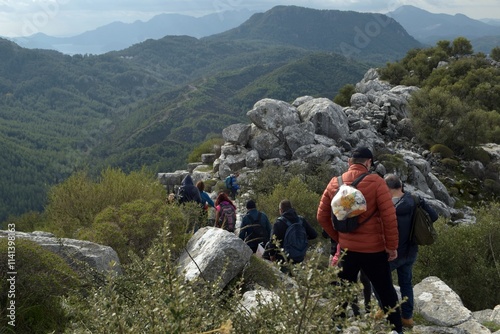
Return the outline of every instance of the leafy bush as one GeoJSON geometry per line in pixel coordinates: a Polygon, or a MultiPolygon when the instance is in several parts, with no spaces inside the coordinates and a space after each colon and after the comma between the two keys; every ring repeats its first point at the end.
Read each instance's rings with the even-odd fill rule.
{"type": "Polygon", "coordinates": [[[310,190],[307,184],[302,181],[301,178],[296,176],[291,179],[287,184],[278,184],[269,195],[263,195],[258,197],[257,202],[258,207],[267,214],[269,218],[272,222],[279,217],[279,204],[283,199],[287,199],[291,201],[292,205],[298,214],[302,216],[319,232],[321,231],[316,219],[317,208],[320,200],[320,195],[310,190]]]}
{"type": "Polygon", "coordinates": [[[11,271],[8,267],[8,241],[5,237],[0,239],[0,327],[5,329],[10,328],[16,333],[46,333],[54,331],[61,332],[65,327],[68,320],[64,313],[61,303],[60,297],[79,285],[79,281],[74,271],[58,256],[31,241],[20,239],[15,240],[15,282],[15,290],[11,289],[10,284],[7,280],[11,271]],[[8,325],[8,320],[7,305],[11,300],[15,300],[15,327],[8,325]],[[14,298],[7,299],[10,293],[15,293],[14,298]]]}
{"type": "Polygon", "coordinates": [[[448,147],[446,145],[440,144],[434,144],[430,149],[431,153],[436,154],[440,154],[441,158],[453,158],[454,154],[452,150],[448,147]]]}
{"type": "Polygon", "coordinates": [[[49,202],[46,210],[47,228],[58,236],[71,238],[77,235],[79,229],[90,227],[99,213],[109,206],[118,207],[123,204],[138,199],[149,200],[166,199],[164,187],[150,174],[144,170],[132,172],[128,175],[118,169],[109,168],[101,172],[100,178],[96,181],[92,180],[86,172],[79,172],[74,174],[64,182],[52,188],[49,192],[49,202]]]}
{"type": "Polygon", "coordinates": [[[277,184],[287,184],[292,177],[293,176],[285,171],[284,167],[275,165],[268,165],[264,167],[258,172],[254,174],[249,177],[248,185],[253,191],[256,194],[262,195],[271,193],[277,184]]]}
{"type": "Polygon", "coordinates": [[[500,61],[500,47],[495,47],[491,50],[490,55],[490,56],[493,60],[497,61],[500,61]]]}
{"type": "Polygon", "coordinates": [[[131,251],[138,255],[142,255],[149,247],[151,243],[157,236],[164,222],[166,211],[166,206],[163,200],[147,201],[140,199],[132,202],[125,203],[118,207],[109,207],[98,213],[94,221],[90,227],[82,229],[78,234],[79,238],[87,240],[112,247],[117,253],[122,264],[128,262],[128,253],[131,251]]]}
{"type": "Polygon", "coordinates": [[[494,203],[481,207],[477,211],[476,223],[453,226],[446,225],[441,219],[435,225],[440,237],[433,246],[420,247],[419,255],[415,267],[414,282],[419,282],[427,276],[437,276],[450,286],[461,298],[465,306],[473,311],[482,310],[495,307],[500,299],[500,273],[498,269],[500,265],[500,232],[498,220],[500,213],[500,203],[494,203]]]}
{"type": "Polygon", "coordinates": [[[350,106],[350,102],[352,95],[356,92],[355,87],[353,84],[347,84],[340,89],[338,94],[335,97],[333,101],[343,107],[345,107],[350,106]]]}
{"type": "Polygon", "coordinates": [[[454,170],[458,168],[456,167],[459,167],[459,163],[457,160],[450,158],[443,158],[445,159],[441,159],[440,161],[443,166],[450,170],[454,170]]]}
{"type": "Polygon", "coordinates": [[[480,161],[483,165],[488,165],[491,161],[491,159],[487,151],[482,148],[470,148],[465,150],[464,155],[466,159],[471,160],[476,160],[480,161]]]}
{"type": "Polygon", "coordinates": [[[401,84],[402,80],[408,75],[408,72],[402,64],[398,63],[387,63],[385,68],[383,68],[379,69],[381,79],[389,82],[393,85],[397,85],[401,84]]]}
{"type": "Polygon", "coordinates": [[[212,138],[205,141],[193,149],[193,151],[189,154],[188,158],[188,162],[190,163],[199,162],[202,154],[211,153],[216,153],[217,151],[217,147],[219,147],[218,151],[220,151],[220,147],[224,144],[224,139],[220,137],[215,137],[217,138],[212,138]]]}
{"type": "Polygon", "coordinates": [[[394,173],[400,176],[401,177],[407,175],[408,173],[406,169],[406,163],[403,158],[404,157],[400,154],[382,154],[378,156],[378,161],[386,168],[387,172],[394,173]]]}
{"type": "Polygon", "coordinates": [[[500,184],[497,180],[489,179],[485,179],[483,182],[483,186],[486,193],[488,194],[492,194],[495,196],[500,196],[500,184]]]}

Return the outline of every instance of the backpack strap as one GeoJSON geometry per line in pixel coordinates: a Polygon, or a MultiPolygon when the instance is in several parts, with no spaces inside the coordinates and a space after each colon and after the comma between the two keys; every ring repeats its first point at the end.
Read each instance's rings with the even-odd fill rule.
{"type": "MultiPolygon", "coordinates": [[[[284,222],[285,222],[285,225],[286,223],[287,227],[289,227],[293,224],[297,224],[296,223],[292,223],[286,218],[282,216],[281,216],[277,219],[284,222]]],[[[303,218],[300,216],[298,216],[299,220],[297,223],[303,224],[303,218]]]]}
{"type": "Polygon", "coordinates": [[[254,224],[259,223],[260,225],[261,217],[261,212],[259,211],[258,213],[257,220],[254,220],[251,215],[247,213],[247,216],[250,220],[253,225],[256,225],[254,224]]]}
{"type": "Polygon", "coordinates": [[[353,187],[357,187],[357,186],[364,178],[365,177],[371,174],[369,173],[363,173],[363,174],[356,178],[350,185],[353,187]]]}
{"type": "MultiPolygon", "coordinates": [[[[362,181],[363,178],[371,174],[369,173],[364,173],[359,176],[350,184],[351,186],[356,188],[358,184],[362,181]]],[[[340,186],[344,183],[342,177],[342,175],[339,175],[337,178],[338,186],[340,189],[340,186]]]]}

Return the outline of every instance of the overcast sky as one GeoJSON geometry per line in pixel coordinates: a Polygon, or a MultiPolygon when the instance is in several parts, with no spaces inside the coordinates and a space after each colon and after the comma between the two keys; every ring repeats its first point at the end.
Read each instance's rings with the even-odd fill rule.
{"type": "Polygon", "coordinates": [[[500,0],[345,0],[199,0],[0,0],[0,36],[9,37],[27,36],[40,32],[53,36],[73,36],[116,21],[129,23],[137,20],[146,21],[156,15],[163,13],[176,13],[193,16],[200,16],[215,12],[243,9],[265,11],[277,5],[294,5],[311,8],[322,9],[352,10],[362,12],[371,12],[386,13],[394,10],[400,6],[410,4],[433,13],[455,14],[459,13],[464,14],[474,19],[491,18],[500,19],[500,0]]]}

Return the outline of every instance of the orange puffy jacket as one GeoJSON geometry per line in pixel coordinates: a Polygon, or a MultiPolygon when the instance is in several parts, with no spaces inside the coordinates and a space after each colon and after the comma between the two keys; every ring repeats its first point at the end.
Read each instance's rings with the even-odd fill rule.
{"type": "MultiPolygon", "coordinates": [[[[371,218],[354,231],[349,233],[343,233],[335,231],[332,224],[332,216],[331,201],[337,191],[338,187],[337,177],[332,178],[325,190],[320,201],[317,213],[317,220],[330,237],[339,243],[341,248],[356,252],[367,253],[373,253],[388,250],[396,250],[398,247],[398,234],[397,219],[391,195],[385,181],[378,174],[371,174],[367,176],[358,184],[357,189],[363,193],[367,203],[367,211],[359,216],[359,221],[362,222],[366,219],[371,216],[371,218]]],[[[347,172],[342,175],[342,179],[345,184],[350,184],[360,175],[367,172],[366,167],[360,164],[351,164],[347,172]]]]}

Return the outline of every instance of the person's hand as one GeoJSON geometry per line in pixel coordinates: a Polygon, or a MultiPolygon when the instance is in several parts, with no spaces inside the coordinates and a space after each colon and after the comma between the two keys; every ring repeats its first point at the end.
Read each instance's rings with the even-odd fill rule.
{"type": "Polygon", "coordinates": [[[388,261],[392,261],[396,259],[398,257],[398,253],[397,250],[390,250],[386,249],[386,251],[388,254],[388,261]]]}

